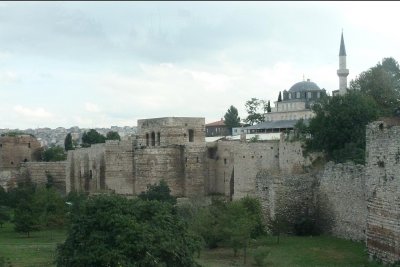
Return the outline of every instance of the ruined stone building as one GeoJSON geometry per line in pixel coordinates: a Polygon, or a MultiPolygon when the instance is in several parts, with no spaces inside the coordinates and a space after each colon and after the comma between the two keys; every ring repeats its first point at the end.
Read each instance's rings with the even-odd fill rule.
{"type": "Polygon", "coordinates": [[[102,192],[111,191],[126,195],[137,195],[146,190],[148,184],[158,183],[162,179],[166,181],[170,187],[173,195],[182,197],[205,196],[207,170],[205,136],[205,118],[188,118],[170,117],[164,118],[138,120],[138,133],[136,138],[120,141],[108,141],[104,144],[93,145],[89,148],[68,151],[66,186],[66,191],[102,192]]]}
{"type": "Polygon", "coordinates": [[[40,152],[39,150],[41,146],[39,142],[33,137],[29,135],[22,135],[10,136],[4,135],[6,136],[0,136],[0,170],[14,170],[19,168],[22,162],[35,161],[39,160],[40,156],[40,152]]]}
{"type": "Polygon", "coordinates": [[[19,173],[21,165],[27,162],[36,161],[40,159],[40,144],[35,138],[30,135],[18,135],[12,136],[8,135],[0,136],[0,186],[7,188],[11,186],[15,185],[16,181],[17,174],[19,173]]]}

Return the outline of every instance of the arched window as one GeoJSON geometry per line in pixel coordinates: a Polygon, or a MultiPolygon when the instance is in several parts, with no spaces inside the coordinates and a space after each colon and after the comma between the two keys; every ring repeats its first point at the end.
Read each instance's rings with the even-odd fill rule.
{"type": "Polygon", "coordinates": [[[152,132],[151,135],[151,145],[154,146],[155,146],[155,132],[152,132]]]}
{"type": "Polygon", "coordinates": [[[149,135],[150,134],[146,133],[146,146],[149,146],[149,135]]]}
{"type": "Polygon", "coordinates": [[[157,146],[160,146],[160,132],[158,132],[157,135],[157,146]]]}

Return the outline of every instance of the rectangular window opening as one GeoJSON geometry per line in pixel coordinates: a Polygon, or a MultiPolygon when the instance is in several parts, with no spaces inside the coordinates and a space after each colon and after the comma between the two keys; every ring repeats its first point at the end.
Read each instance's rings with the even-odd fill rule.
{"type": "Polygon", "coordinates": [[[194,142],[194,130],[193,129],[189,129],[188,131],[189,137],[189,142],[194,142]]]}

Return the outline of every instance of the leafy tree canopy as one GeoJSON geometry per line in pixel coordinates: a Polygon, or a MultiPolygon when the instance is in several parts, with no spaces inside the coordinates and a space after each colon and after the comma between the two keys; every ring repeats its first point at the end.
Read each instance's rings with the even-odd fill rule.
{"type": "Polygon", "coordinates": [[[55,147],[50,147],[44,150],[42,154],[42,158],[43,160],[48,162],[51,161],[62,161],[66,160],[67,156],[63,148],[59,146],[53,146],[55,147]]]}
{"type": "Polygon", "coordinates": [[[94,129],[90,129],[88,132],[84,132],[82,136],[82,146],[85,147],[89,147],[93,144],[101,143],[105,143],[106,137],[102,135],[95,130],[94,129]]]}
{"type": "Polygon", "coordinates": [[[246,101],[245,107],[248,114],[248,116],[244,120],[245,122],[251,124],[249,125],[254,125],[255,123],[259,123],[264,121],[263,110],[265,113],[265,101],[257,99],[258,98],[251,98],[250,100],[246,101]],[[262,109],[260,113],[260,108],[262,109]]]}
{"type": "Polygon", "coordinates": [[[34,206],[32,202],[28,202],[28,201],[24,199],[19,202],[19,203],[15,209],[14,216],[14,228],[16,232],[26,233],[29,238],[31,232],[34,231],[39,230],[39,227],[38,218],[35,213],[34,206]]]}
{"type": "Polygon", "coordinates": [[[115,131],[111,131],[106,134],[106,139],[109,140],[121,140],[119,133],[115,131]]]}
{"type": "Polygon", "coordinates": [[[147,190],[146,192],[142,192],[138,197],[143,200],[155,200],[165,202],[167,202],[173,205],[176,204],[176,198],[172,196],[171,196],[169,187],[168,187],[167,183],[163,180],[161,180],[159,184],[149,185],[147,186],[147,190]]]}
{"type": "Polygon", "coordinates": [[[323,97],[312,108],[316,116],[310,120],[309,127],[309,131],[313,138],[307,140],[306,145],[308,151],[324,151],[328,159],[338,162],[344,162],[350,159],[356,163],[363,164],[365,159],[365,126],[370,122],[378,118],[378,110],[376,102],[369,96],[357,91],[349,91],[346,95],[342,96],[328,97],[323,97]]]}
{"type": "Polygon", "coordinates": [[[140,199],[127,199],[121,196],[113,195],[98,195],[90,198],[84,202],[79,216],[73,216],[70,229],[69,227],[66,241],[57,248],[57,267],[72,266],[95,266],[99,267],[138,266],[156,267],[160,266],[171,267],[187,267],[196,266],[193,257],[193,253],[197,249],[194,240],[188,233],[186,224],[177,216],[174,207],[168,203],[157,201],[144,201],[140,199]]]}
{"type": "Polygon", "coordinates": [[[381,115],[388,116],[392,116],[396,108],[400,107],[400,71],[398,62],[390,57],[382,59],[382,63],[379,63],[375,66],[361,73],[355,80],[350,82],[350,89],[356,89],[370,96],[377,102],[381,115]]]}
{"type": "Polygon", "coordinates": [[[241,125],[240,122],[240,118],[238,115],[238,111],[235,107],[231,105],[229,109],[227,111],[224,116],[225,125],[229,128],[230,134],[232,134],[232,128],[234,127],[238,127],[241,125]]]}

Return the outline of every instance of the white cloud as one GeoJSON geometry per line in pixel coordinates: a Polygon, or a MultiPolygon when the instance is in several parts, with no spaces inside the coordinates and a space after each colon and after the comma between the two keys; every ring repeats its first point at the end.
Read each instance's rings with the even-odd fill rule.
{"type": "MultiPolygon", "coordinates": [[[[1,71],[0,69],[0,82],[9,83],[11,83],[19,81],[19,78],[16,72],[12,71],[1,71]]],[[[0,56],[1,58],[1,54],[0,56]]]]}
{"type": "Polygon", "coordinates": [[[86,101],[85,106],[86,111],[90,112],[94,112],[95,113],[100,112],[100,111],[99,107],[95,104],[88,102],[87,103],[86,101]]]}
{"type": "Polygon", "coordinates": [[[37,119],[38,118],[52,118],[53,116],[54,115],[48,112],[43,108],[41,107],[36,108],[32,108],[24,107],[20,105],[16,105],[13,109],[17,114],[25,117],[26,119],[33,118],[37,119]]]}

